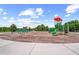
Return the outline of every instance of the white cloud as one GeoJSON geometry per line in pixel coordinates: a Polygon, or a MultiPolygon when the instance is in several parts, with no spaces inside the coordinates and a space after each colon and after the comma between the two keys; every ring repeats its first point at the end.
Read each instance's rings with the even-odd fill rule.
{"type": "Polygon", "coordinates": [[[29,10],[22,11],[19,15],[19,16],[26,15],[33,15],[33,11],[29,9],[29,10]]]}
{"type": "Polygon", "coordinates": [[[32,17],[30,18],[38,18],[40,17],[35,14],[30,16],[32,17]]]}
{"type": "Polygon", "coordinates": [[[9,17],[5,16],[4,18],[3,16],[3,19],[8,21],[9,23],[13,23],[17,21],[13,19],[15,18],[13,17],[9,17]]]}
{"type": "Polygon", "coordinates": [[[2,14],[3,10],[3,9],[0,8],[0,16],[2,14]]]}
{"type": "Polygon", "coordinates": [[[42,15],[43,13],[43,9],[41,8],[37,8],[36,11],[37,15],[42,15]]]}
{"type": "Polygon", "coordinates": [[[7,12],[3,12],[4,15],[8,13],[7,12]]]}
{"type": "Polygon", "coordinates": [[[8,20],[8,22],[12,23],[16,22],[13,20],[8,20]]]}
{"type": "Polygon", "coordinates": [[[77,12],[77,11],[79,8],[79,4],[72,4],[74,5],[70,5],[66,8],[66,12],[69,13],[73,13],[77,12]]]}
{"type": "Polygon", "coordinates": [[[64,16],[67,17],[68,17],[72,14],[68,14],[66,15],[64,16]]]}
{"type": "Polygon", "coordinates": [[[41,23],[40,21],[31,19],[29,18],[21,18],[23,19],[18,19],[17,18],[16,23],[19,27],[23,27],[26,26],[34,28],[35,26],[41,23]]]}
{"type": "Polygon", "coordinates": [[[16,21],[23,23],[29,24],[35,22],[39,23],[41,21],[36,21],[29,18],[27,19],[19,19],[16,21]]]}
{"type": "Polygon", "coordinates": [[[3,19],[6,20],[13,20],[14,18],[15,17],[10,17],[4,16],[3,19]]]}
{"type": "Polygon", "coordinates": [[[43,9],[42,8],[38,8],[34,9],[35,8],[31,8],[26,10],[25,10],[20,13],[19,16],[30,16],[32,18],[38,18],[43,15],[43,9]]]}
{"type": "Polygon", "coordinates": [[[10,17],[11,20],[15,19],[13,18],[15,17],[10,17]]]}
{"type": "Polygon", "coordinates": [[[6,15],[8,13],[6,12],[5,12],[1,7],[0,10],[0,15],[6,15]]]}
{"type": "Polygon", "coordinates": [[[73,5],[69,5],[66,9],[65,11],[66,11],[68,15],[67,16],[67,17],[71,15],[69,14],[72,14],[78,11],[79,9],[79,4],[71,4],[73,5]]]}
{"type": "Polygon", "coordinates": [[[4,9],[0,8],[0,12],[4,11],[2,10],[4,9]]]}
{"type": "Polygon", "coordinates": [[[58,14],[55,14],[54,17],[58,16],[58,14]]]}
{"type": "Polygon", "coordinates": [[[17,21],[22,23],[26,23],[28,24],[33,21],[30,19],[18,19],[17,21]]]}
{"type": "Polygon", "coordinates": [[[8,19],[6,18],[8,17],[3,17],[4,20],[8,19]]]}

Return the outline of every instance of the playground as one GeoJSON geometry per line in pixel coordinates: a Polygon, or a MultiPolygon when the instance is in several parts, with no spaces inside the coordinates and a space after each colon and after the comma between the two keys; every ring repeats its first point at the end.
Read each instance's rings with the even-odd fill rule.
{"type": "Polygon", "coordinates": [[[40,43],[78,43],[79,41],[79,33],[77,32],[68,32],[68,29],[65,31],[62,25],[62,18],[60,16],[56,16],[54,19],[55,27],[53,28],[49,28],[49,30],[47,31],[35,31],[23,30],[25,29],[18,30],[12,33],[10,32],[5,32],[1,34],[0,33],[0,38],[3,39],[15,41],[25,42],[29,42],[40,43]]]}

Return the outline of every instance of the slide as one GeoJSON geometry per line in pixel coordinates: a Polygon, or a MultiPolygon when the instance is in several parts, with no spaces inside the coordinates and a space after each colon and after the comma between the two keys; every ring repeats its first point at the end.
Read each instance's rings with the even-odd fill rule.
{"type": "Polygon", "coordinates": [[[57,35],[58,30],[55,28],[50,28],[49,31],[53,36],[57,35]]]}

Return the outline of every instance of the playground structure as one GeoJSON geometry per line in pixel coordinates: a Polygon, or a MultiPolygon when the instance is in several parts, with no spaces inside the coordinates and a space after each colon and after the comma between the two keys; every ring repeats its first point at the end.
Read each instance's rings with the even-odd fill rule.
{"type": "Polygon", "coordinates": [[[18,32],[23,32],[21,33],[25,32],[29,32],[29,30],[27,29],[19,29],[15,31],[18,32]]]}
{"type": "Polygon", "coordinates": [[[64,33],[63,32],[62,20],[61,17],[57,16],[54,18],[54,22],[55,26],[54,24],[55,27],[54,28],[50,28],[49,31],[53,36],[54,36],[60,33],[64,33]]]}
{"type": "MultiPolygon", "coordinates": [[[[58,35],[59,34],[63,34],[64,30],[63,26],[62,25],[62,18],[59,16],[55,16],[54,19],[54,26],[56,27],[52,28],[49,28],[49,32],[54,36],[58,35]]],[[[30,32],[30,30],[26,29],[17,29],[16,32],[20,32],[21,33],[26,32],[30,32]]]]}

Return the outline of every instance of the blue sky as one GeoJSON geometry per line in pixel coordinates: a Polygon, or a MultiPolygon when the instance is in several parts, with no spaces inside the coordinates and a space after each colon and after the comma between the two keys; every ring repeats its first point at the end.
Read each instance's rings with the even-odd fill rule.
{"type": "Polygon", "coordinates": [[[79,6],[77,3],[76,5],[74,4],[69,5],[71,4],[1,4],[0,7],[0,26],[9,26],[14,23],[14,25],[15,23],[17,27],[21,27],[26,26],[31,27],[35,27],[40,24],[45,24],[46,26],[53,27],[54,26],[54,22],[53,19],[55,16],[59,16],[64,20],[62,22],[64,23],[70,21],[70,20],[79,19],[79,6]]]}

